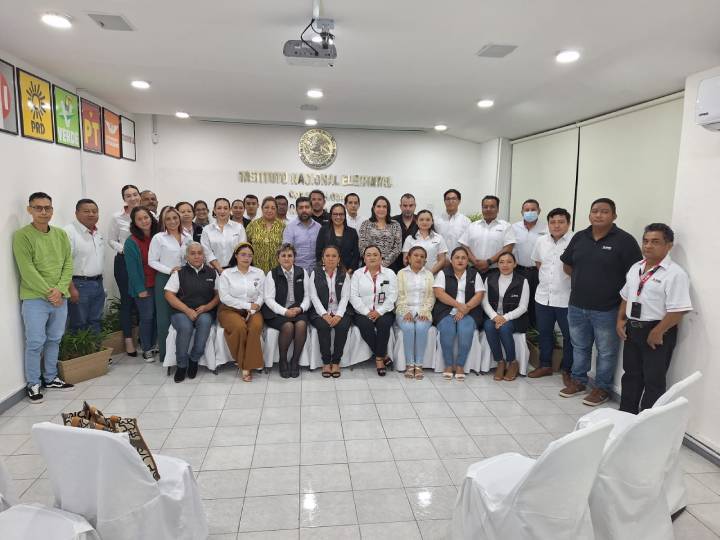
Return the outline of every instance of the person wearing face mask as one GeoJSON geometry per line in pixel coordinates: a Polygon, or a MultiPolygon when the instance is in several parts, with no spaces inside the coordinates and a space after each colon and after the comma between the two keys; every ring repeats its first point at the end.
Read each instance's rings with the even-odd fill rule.
{"type": "MultiPolygon", "coordinates": [[[[512,224],[512,226],[516,241],[513,250],[518,265],[516,271],[524,275],[528,282],[530,289],[530,298],[533,299],[538,285],[538,270],[531,256],[539,238],[548,234],[548,230],[544,221],[538,219],[541,211],[539,203],[536,199],[528,199],[521,205],[521,214],[523,219],[512,224]]],[[[531,301],[528,308],[530,326],[536,329],[534,302],[531,301]]]]}

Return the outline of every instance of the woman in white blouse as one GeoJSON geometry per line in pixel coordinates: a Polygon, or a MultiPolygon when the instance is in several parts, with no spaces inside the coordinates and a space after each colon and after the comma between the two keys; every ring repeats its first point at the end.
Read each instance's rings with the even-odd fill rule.
{"type": "Polygon", "coordinates": [[[408,265],[408,256],[410,249],[414,246],[419,246],[423,247],[427,255],[425,267],[434,275],[446,266],[448,248],[446,243],[442,236],[435,231],[434,226],[434,219],[432,213],[428,210],[422,210],[416,214],[416,221],[418,228],[416,233],[407,237],[403,245],[404,264],[408,265]]]}
{"type": "Polygon", "coordinates": [[[528,317],[527,312],[530,293],[528,282],[520,273],[514,272],[517,265],[515,257],[512,253],[505,253],[499,258],[498,263],[499,272],[491,272],[487,277],[485,283],[487,295],[483,300],[483,308],[488,318],[484,323],[485,334],[494,358],[497,363],[494,379],[511,381],[516,378],[519,370],[513,338],[513,333],[524,333],[528,328],[528,317]]]}
{"type": "Polygon", "coordinates": [[[296,378],[300,375],[299,362],[306,341],[308,320],[307,313],[311,304],[309,288],[309,278],[305,270],[294,264],[296,252],[292,244],[285,243],[278,248],[276,258],[279,264],[266,274],[264,286],[264,304],[261,309],[266,326],[279,331],[278,345],[279,349],[279,371],[282,378],[296,378]],[[293,353],[289,365],[287,356],[290,344],[293,344],[293,353]]]}
{"type": "Polygon", "coordinates": [[[170,324],[171,309],[164,295],[164,290],[171,273],[180,269],[184,264],[184,255],[187,244],[192,241],[191,235],[185,232],[182,227],[180,213],[174,207],[165,207],[161,213],[161,232],[152,237],[148,255],[148,264],[157,271],[154,290],[158,345],[159,350],[160,362],[164,362],[166,347],[166,341],[170,324]]]}
{"type": "Polygon", "coordinates": [[[322,265],[317,267],[313,272],[310,278],[310,292],[313,308],[310,314],[310,321],[317,331],[323,365],[322,376],[327,377],[340,378],[340,363],[351,324],[352,308],[349,304],[350,294],[350,278],[340,263],[341,257],[338,245],[330,244],[323,249],[321,257],[322,265]],[[334,342],[331,349],[331,335],[334,330],[334,342]]]}
{"type": "Polygon", "coordinates": [[[125,346],[126,354],[135,357],[137,353],[132,335],[132,314],[134,307],[134,301],[128,290],[129,284],[126,264],[124,258],[124,248],[125,242],[130,235],[130,212],[141,204],[140,190],[134,185],[124,185],[121,190],[124,206],[122,211],[113,214],[108,237],[108,243],[116,253],[114,261],[114,275],[120,295],[120,305],[119,314],[120,324],[125,340],[125,346]]]}
{"type": "Polygon", "coordinates": [[[264,366],[261,342],[261,336],[263,328],[263,319],[260,309],[264,300],[264,283],[265,275],[261,269],[252,266],[253,248],[249,243],[241,242],[230,255],[237,265],[228,268],[217,280],[219,296],[221,304],[218,311],[217,318],[224,331],[225,339],[231,354],[242,374],[243,382],[252,382],[252,370],[260,369],[264,366]]]}
{"type": "Polygon", "coordinates": [[[225,198],[217,198],[214,203],[214,211],[215,221],[206,225],[203,229],[200,241],[205,251],[206,261],[220,274],[224,268],[234,265],[233,251],[238,244],[247,240],[246,233],[242,223],[238,223],[230,220],[230,201],[225,198]]]}
{"type": "Polygon", "coordinates": [[[355,311],[353,321],[359,329],[364,341],[368,344],[375,358],[378,376],[386,376],[386,368],[392,369],[393,362],[388,356],[388,345],[390,334],[395,318],[393,311],[394,305],[397,298],[397,287],[396,276],[393,271],[382,265],[383,260],[380,249],[374,245],[370,245],[365,248],[363,255],[365,265],[352,274],[350,301],[355,311]]]}
{"type": "Polygon", "coordinates": [[[410,264],[399,271],[397,276],[398,298],[396,306],[396,315],[400,329],[403,333],[403,344],[407,367],[404,377],[419,379],[423,379],[423,363],[427,342],[427,335],[432,322],[432,308],[435,302],[433,287],[434,278],[426,266],[427,253],[422,246],[413,246],[409,251],[407,257],[410,264]]]}

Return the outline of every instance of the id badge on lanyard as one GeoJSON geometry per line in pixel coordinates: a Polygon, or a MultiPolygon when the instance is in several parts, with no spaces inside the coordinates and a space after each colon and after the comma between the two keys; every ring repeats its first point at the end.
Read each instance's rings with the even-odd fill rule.
{"type": "Polygon", "coordinates": [[[640,279],[636,295],[636,301],[631,303],[631,311],[630,316],[635,319],[640,319],[642,311],[642,305],[639,299],[645,285],[659,268],[659,264],[642,274],[642,268],[639,269],[639,277],[640,279]]]}

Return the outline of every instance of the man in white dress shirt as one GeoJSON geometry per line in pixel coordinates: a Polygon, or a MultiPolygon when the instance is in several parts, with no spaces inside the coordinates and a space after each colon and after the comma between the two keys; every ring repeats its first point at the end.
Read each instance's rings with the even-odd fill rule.
{"type": "Polygon", "coordinates": [[[536,318],[533,300],[538,283],[538,269],[531,257],[537,240],[548,232],[547,226],[543,221],[538,219],[541,211],[539,203],[536,199],[527,199],[521,206],[521,214],[523,219],[512,224],[516,240],[513,252],[517,261],[517,270],[523,274],[528,281],[531,301],[528,307],[528,314],[530,322],[530,326],[536,328],[536,318]]]}
{"type": "Polygon", "coordinates": [[[359,215],[360,199],[358,194],[354,193],[348,193],[343,200],[347,211],[346,220],[347,225],[359,231],[360,226],[365,219],[359,215]]]}
{"type": "MultiPolygon", "coordinates": [[[[444,194],[444,202],[446,211],[435,217],[434,222],[435,229],[444,239],[447,245],[449,255],[459,245],[458,241],[471,223],[469,218],[459,212],[459,207],[461,200],[461,195],[459,191],[455,189],[449,189],[444,194]]],[[[448,265],[450,258],[448,256],[448,265]]]]}
{"type": "Polygon", "coordinates": [[[486,195],[481,201],[483,219],[470,224],[458,241],[462,245],[468,248],[470,261],[481,274],[484,280],[490,270],[497,268],[497,261],[502,254],[512,252],[515,242],[514,230],[509,222],[497,218],[500,202],[499,198],[493,195],[486,195]]]}
{"type": "Polygon", "coordinates": [[[99,333],[101,329],[101,322],[105,300],[105,293],[103,283],[104,253],[105,241],[97,226],[99,215],[97,203],[90,199],[81,199],[76,204],[75,221],[64,228],[69,238],[73,260],[73,275],[70,284],[70,301],[68,305],[69,330],[74,333],[80,330],[89,329],[99,333]]]}

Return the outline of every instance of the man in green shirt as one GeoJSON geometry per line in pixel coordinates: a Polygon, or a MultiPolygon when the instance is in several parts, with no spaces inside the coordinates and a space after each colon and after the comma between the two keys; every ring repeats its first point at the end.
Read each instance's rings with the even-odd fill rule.
{"type": "Polygon", "coordinates": [[[72,273],[72,262],[71,247],[66,233],[62,228],[50,227],[49,223],[53,216],[52,198],[45,193],[37,192],[30,195],[27,211],[32,217],[32,223],[16,231],[13,236],[13,252],[20,276],[20,298],[22,302],[22,314],[25,332],[25,349],[24,360],[27,395],[32,404],[42,402],[41,383],[45,388],[72,389],[73,385],[67,383],[58,377],[57,366],[60,341],[64,333],[67,315],[67,301],[72,273]],[[44,376],[41,380],[41,355],[44,359],[44,376]]]}

